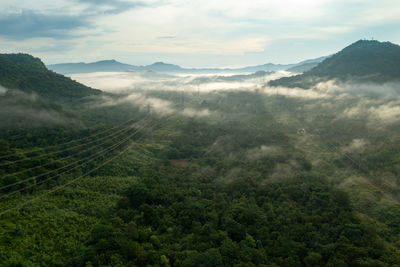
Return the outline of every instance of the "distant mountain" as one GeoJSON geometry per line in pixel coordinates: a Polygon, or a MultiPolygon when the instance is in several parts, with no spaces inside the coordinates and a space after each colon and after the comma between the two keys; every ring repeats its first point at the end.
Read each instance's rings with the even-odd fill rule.
{"type": "Polygon", "coordinates": [[[100,72],[111,72],[134,71],[152,71],[156,72],[197,74],[206,73],[254,73],[259,71],[263,71],[267,72],[285,70],[305,63],[320,62],[325,58],[317,58],[294,64],[277,64],[269,63],[261,65],[252,66],[241,68],[183,68],[177,65],[161,62],[157,62],[150,65],[142,66],[137,66],[123,63],[113,60],[107,60],[90,63],[65,63],[50,65],[46,66],[57,73],[66,74],[100,72]]]}
{"type": "Polygon", "coordinates": [[[323,56],[325,57],[321,57],[313,59],[302,61],[287,69],[285,70],[287,71],[297,73],[302,73],[307,71],[313,68],[323,61],[330,56],[323,56]]]}
{"type": "Polygon", "coordinates": [[[306,63],[292,67],[288,69],[287,70],[287,71],[295,73],[303,73],[309,70],[310,70],[315,67],[320,63],[318,62],[309,62],[311,63],[306,63]]]}
{"type": "Polygon", "coordinates": [[[97,95],[101,93],[101,91],[90,88],[66,77],[48,70],[41,60],[30,55],[26,54],[0,54],[0,85],[10,89],[17,89],[20,91],[28,93],[34,93],[42,97],[59,103],[63,102],[64,103],[84,98],[88,96],[97,95]]]}
{"type": "Polygon", "coordinates": [[[288,65],[278,64],[269,63],[267,64],[259,65],[255,66],[251,66],[243,68],[235,69],[234,70],[238,72],[251,72],[251,73],[259,71],[267,71],[265,72],[276,71],[285,70],[291,67],[297,65],[295,64],[286,64],[288,65]]]}
{"type": "Polygon", "coordinates": [[[226,81],[230,82],[237,81],[242,81],[250,79],[259,78],[261,78],[269,74],[271,74],[274,72],[257,71],[257,72],[249,74],[243,74],[228,76],[217,76],[217,79],[220,81],[226,81]]]}
{"type": "Polygon", "coordinates": [[[312,59],[305,60],[300,62],[296,64],[298,66],[311,63],[319,63],[332,56],[330,54],[329,56],[325,56],[312,59]]]}
{"type": "Polygon", "coordinates": [[[115,60],[106,60],[90,63],[65,63],[50,65],[46,66],[50,69],[56,72],[63,74],[85,73],[100,72],[112,72],[135,71],[143,71],[166,72],[179,72],[183,70],[182,68],[176,65],[159,62],[154,63],[150,65],[144,66],[138,66],[127,64],[121,63],[115,60]]]}
{"type": "Polygon", "coordinates": [[[231,69],[229,68],[183,68],[177,65],[161,62],[157,62],[150,65],[142,66],[138,66],[121,63],[114,60],[108,60],[104,61],[100,61],[92,63],[64,63],[46,66],[50,69],[56,72],[63,74],[85,73],[98,72],[110,72],[133,71],[152,71],[156,72],[179,73],[229,73],[246,72],[251,73],[259,71],[274,71],[283,70],[294,65],[278,65],[270,63],[262,65],[231,69]]]}
{"type": "Polygon", "coordinates": [[[242,74],[227,76],[216,75],[214,76],[201,76],[192,80],[191,84],[197,84],[213,82],[239,82],[244,81],[250,79],[261,78],[269,74],[270,74],[274,73],[272,72],[259,71],[254,73],[248,74],[242,74]]]}
{"type": "Polygon", "coordinates": [[[51,70],[63,74],[83,73],[100,72],[119,72],[131,70],[137,70],[137,66],[121,63],[115,60],[105,60],[91,63],[82,63],[84,62],[76,63],[65,63],[50,65],[46,66],[51,70]]]}
{"type": "Polygon", "coordinates": [[[282,86],[308,88],[318,82],[331,79],[335,79],[343,81],[349,81],[376,82],[380,83],[400,79],[400,46],[387,42],[361,40],[354,43],[332,56],[326,59],[315,67],[300,75],[282,78],[268,83],[273,86],[282,86]]]}
{"type": "Polygon", "coordinates": [[[150,65],[146,66],[137,67],[137,70],[141,71],[145,71],[164,72],[179,72],[184,70],[180,67],[180,66],[172,64],[168,64],[163,62],[157,62],[150,65]]]}

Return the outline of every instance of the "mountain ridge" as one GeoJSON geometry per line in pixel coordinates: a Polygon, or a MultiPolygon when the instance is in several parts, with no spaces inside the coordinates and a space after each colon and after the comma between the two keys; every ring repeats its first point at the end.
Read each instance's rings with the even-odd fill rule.
{"type": "Polygon", "coordinates": [[[168,72],[191,73],[212,73],[216,72],[229,73],[246,72],[253,73],[259,71],[263,71],[267,72],[285,70],[309,62],[321,62],[325,57],[319,57],[319,58],[302,61],[294,64],[280,64],[268,63],[259,65],[236,68],[184,68],[178,65],[162,62],[161,61],[153,63],[149,65],[140,66],[122,63],[117,61],[114,59],[108,60],[104,60],[88,63],[78,62],[80,63],[63,63],[46,65],[48,68],[58,73],[63,74],[88,73],[93,72],[109,72],[132,71],[145,71],[168,72]]]}
{"type": "Polygon", "coordinates": [[[0,85],[9,89],[15,89],[27,93],[34,93],[49,100],[60,103],[80,100],[86,97],[101,94],[100,90],[94,89],[79,83],[69,78],[54,72],[47,69],[45,65],[40,59],[27,54],[0,54],[0,85]]]}
{"type": "Polygon", "coordinates": [[[400,46],[389,42],[381,42],[374,40],[359,40],[343,49],[302,74],[290,77],[286,77],[269,82],[270,86],[280,86],[308,88],[321,81],[335,79],[342,81],[356,80],[366,82],[376,82],[381,83],[400,79],[400,46]]]}

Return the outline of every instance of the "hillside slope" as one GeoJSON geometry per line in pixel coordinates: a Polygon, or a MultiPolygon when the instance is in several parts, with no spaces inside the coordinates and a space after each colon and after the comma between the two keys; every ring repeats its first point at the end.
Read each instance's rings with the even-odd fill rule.
{"type": "Polygon", "coordinates": [[[400,79],[400,46],[387,42],[361,40],[354,43],[332,56],[326,59],[315,67],[304,73],[296,76],[283,78],[269,82],[273,86],[282,86],[308,88],[318,82],[331,79],[337,79],[343,81],[353,80],[367,82],[375,82],[379,83],[396,80],[400,79]]]}
{"type": "Polygon", "coordinates": [[[311,63],[307,63],[300,65],[287,69],[287,71],[297,73],[303,73],[310,70],[315,67],[320,63],[318,62],[309,62],[311,63]]]}
{"type": "Polygon", "coordinates": [[[90,88],[70,79],[70,78],[61,75],[48,70],[41,60],[30,55],[26,54],[0,54],[0,85],[10,89],[16,89],[28,93],[34,93],[49,100],[60,103],[67,103],[79,100],[85,97],[101,94],[101,91],[90,88]]]}

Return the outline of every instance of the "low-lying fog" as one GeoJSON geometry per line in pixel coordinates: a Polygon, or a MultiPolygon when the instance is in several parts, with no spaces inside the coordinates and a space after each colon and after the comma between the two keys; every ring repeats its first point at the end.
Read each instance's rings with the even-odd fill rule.
{"type": "Polygon", "coordinates": [[[243,90],[250,90],[261,89],[264,83],[278,78],[293,75],[289,72],[282,71],[274,73],[259,72],[255,74],[215,74],[189,75],[180,75],[164,74],[152,72],[105,72],[76,74],[72,74],[71,78],[88,86],[108,92],[121,93],[125,93],[136,90],[184,90],[188,92],[192,91],[197,92],[209,92],[219,90],[232,90],[236,89],[243,90]]]}
{"type": "MultiPolygon", "coordinates": [[[[124,98],[114,99],[104,99],[104,105],[116,105],[122,103],[130,103],[144,107],[150,104],[156,113],[163,114],[169,114],[178,111],[173,108],[173,103],[166,99],[161,99],[153,96],[149,96],[144,92],[159,91],[175,91],[189,93],[205,94],[232,91],[245,91],[261,93],[267,96],[283,96],[289,99],[297,99],[302,102],[303,111],[334,110],[337,118],[365,119],[371,125],[387,125],[400,121],[400,87],[399,83],[371,84],[341,83],[333,80],[321,83],[307,90],[299,88],[271,87],[267,85],[268,81],[295,74],[289,72],[281,71],[273,73],[259,72],[251,74],[213,74],[191,75],[176,75],[151,72],[126,72],[73,74],[71,78],[86,85],[108,92],[118,94],[123,94],[124,98]]],[[[188,108],[182,114],[194,117],[202,117],[212,114],[207,110],[196,110],[188,108]]]]}

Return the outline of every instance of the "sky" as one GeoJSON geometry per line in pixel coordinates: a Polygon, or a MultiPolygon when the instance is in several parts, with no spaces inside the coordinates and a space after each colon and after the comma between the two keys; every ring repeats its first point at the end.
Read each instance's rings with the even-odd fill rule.
{"type": "Polygon", "coordinates": [[[137,65],[144,65],[159,61],[176,64],[185,67],[234,67],[264,64],[268,62],[286,64],[332,54],[360,39],[373,39],[400,44],[400,1],[395,0],[225,0],[0,0],[0,53],[28,53],[41,58],[47,64],[70,62],[92,62],[100,60],[113,59],[126,63],[137,65]]]}

